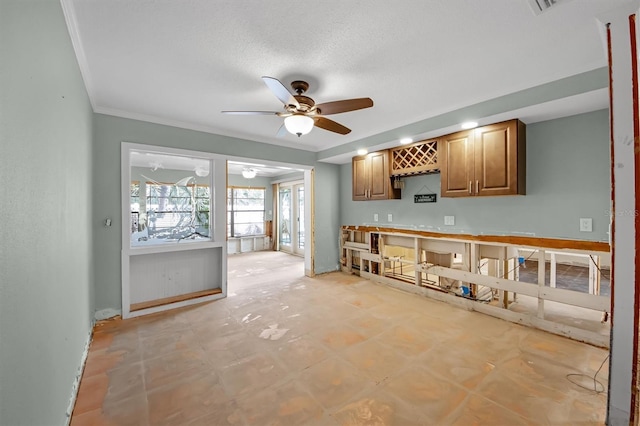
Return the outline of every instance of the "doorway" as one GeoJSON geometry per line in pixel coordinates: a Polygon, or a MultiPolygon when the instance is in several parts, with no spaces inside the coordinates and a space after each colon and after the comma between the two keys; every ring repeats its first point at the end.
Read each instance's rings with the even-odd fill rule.
{"type": "Polygon", "coordinates": [[[286,182],[278,184],[278,221],[277,225],[278,233],[278,250],[297,255],[304,256],[305,242],[305,219],[304,215],[305,207],[305,190],[303,181],[295,181],[293,182],[286,182]]]}

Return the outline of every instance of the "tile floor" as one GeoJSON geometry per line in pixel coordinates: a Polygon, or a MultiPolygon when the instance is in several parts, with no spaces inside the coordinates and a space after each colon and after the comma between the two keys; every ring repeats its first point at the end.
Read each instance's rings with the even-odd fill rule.
{"type": "MultiPolygon", "coordinates": [[[[97,324],[72,420],[71,425],[350,425],[504,425],[537,424],[570,425],[603,424],[607,394],[583,390],[565,378],[570,372],[593,375],[608,354],[605,350],[372,283],[352,275],[335,272],[312,279],[303,276],[303,259],[276,252],[257,252],[229,256],[229,297],[223,300],[131,320],[113,320],[97,324]]],[[[597,377],[607,387],[607,362],[597,377]]]]}

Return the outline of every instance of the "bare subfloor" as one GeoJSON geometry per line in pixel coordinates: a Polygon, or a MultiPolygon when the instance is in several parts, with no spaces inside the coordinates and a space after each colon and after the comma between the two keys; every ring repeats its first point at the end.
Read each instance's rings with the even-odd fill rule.
{"type": "MultiPolygon", "coordinates": [[[[303,277],[303,259],[276,252],[259,252],[229,256],[229,297],[223,300],[138,319],[107,321],[96,327],[71,425],[358,425],[436,425],[603,424],[607,394],[584,390],[566,379],[568,373],[585,373],[592,376],[608,354],[605,350],[389,288],[338,271],[312,279],[303,277]]],[[[607,363],[597,377],[607,387],[607,363]]]]}

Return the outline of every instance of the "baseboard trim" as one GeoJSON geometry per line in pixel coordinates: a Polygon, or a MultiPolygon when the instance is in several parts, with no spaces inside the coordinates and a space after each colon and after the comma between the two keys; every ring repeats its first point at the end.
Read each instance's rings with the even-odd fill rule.
{"type": "Polygon", "coordinates": [[[95,321],[99,321],[112,318],[118,316],[122,315],[122,311],[118,309],[107,308],[102,310],[96,311],[94,315],[94,319],[95,321]]]}
{"type": "Polygon", "coordinates": [[[70,426],[71,417],[74,409],[78,394],[80,384],[86,363],[89,351],[93,336],[93,332],[95,324],[95,320],[93,320],[90,327],[90,331],[87,338],[77,373],[72,385],[71,394],[68,406],[66,412],[66,426],[70,426]]]}

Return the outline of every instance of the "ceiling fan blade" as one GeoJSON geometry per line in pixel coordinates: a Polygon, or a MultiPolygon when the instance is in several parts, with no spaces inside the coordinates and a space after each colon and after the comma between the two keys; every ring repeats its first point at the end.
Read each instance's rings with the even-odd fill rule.
{"type": "Polygon", "coordinates": [[[319,117],[314,117],[315,126],[329,131],[345,135],[351,132],[352,130],[334,121],[324,117],[319,117]]]}
{"type": "Polygon", "coordinates": [[[280,112],[266,111],[222,111],[220,112],[224,114],[245,115],[278,115],[279,113],[280,112]]]}
{"type": "Polygon", "coordinates": [[[320,114],[324,115],[328,115],[347,112],[372,107],[373,103],[372,99],[368,98],[355,98],[357,99],[352,99],[323,103],[316,106],[316,109],[320,111],[320,114]]]}
{"type": "Polygon", "coordinates": [[[285,123],[283,123],[278,130],[276,134],[276,137],[285,137],[288,133],[288,132],[284,124],[285,123]]]}
{"type": "Polygon", "coordinates": [[[267,86],[274,94],[285,106],[292,105],[296,107],[296,108],[300,108],[300,105],[291,92],[278,80],[272,77],[265,76],[261,77],[267,86]]]}

